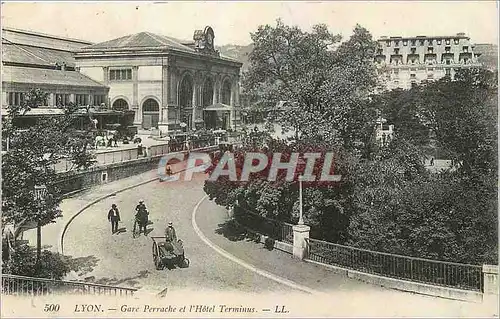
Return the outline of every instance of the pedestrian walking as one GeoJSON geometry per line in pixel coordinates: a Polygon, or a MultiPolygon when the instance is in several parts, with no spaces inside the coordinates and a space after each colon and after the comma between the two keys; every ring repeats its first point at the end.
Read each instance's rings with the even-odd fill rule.
{"type": "Polygon", "coordinates": [[[118,233],[118,223],[120,220],[119,210],[118,209],[116,204],[112,204],[112,206],[108,213],[108,221],[111,222],[112,230],[112,234],[115,234],[117,231],[118,233]]]}
{"type": "Polygon", "coordinates": [[[435,158],[431,157],[430,164],[430,166],[434,166],[434,159],[435,158]]]}

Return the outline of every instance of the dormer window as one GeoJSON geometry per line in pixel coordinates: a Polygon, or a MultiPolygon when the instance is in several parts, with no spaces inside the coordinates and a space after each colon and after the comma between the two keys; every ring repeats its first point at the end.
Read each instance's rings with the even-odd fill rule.
{"type": "Polygon", "coordinates": [[[416,45],[416,40],[411,40],[411,45],[414,46],[416,45]]]}
{"type": "Polygon", "coordinates": [[[463,46],[463,52],[468,53],[468,46],[463,46]]]}
{"type": "Polygon", "coordinates": [[[416,48],[411,48],[411,54],[416,54],[416,48]]]}
{"type": "Polygon", "coordinates": [[[445,41],[446,45],[449,45],[450,43],[450,39],[446,39],[445,41]]]}
{"type": "Polygon", "coordinates": [[[421,46],[424,46],[425,43],[424,40],[420,40],[419,42],[421,46]]]}
{"type": "Polygon", "coordinates": [[[391,46],[391,41],[387,41],[386,43],[388,48],[389,47],[391,46]]]}
{"type": "Polygon", "coordinates": [[[438,45],[441,45],[442,44],[442,40],[440,39],[438,39],[437,42],[438,45]]]}
{"type": "Polygon", "coordinates": [[[457,45],[459,44],[459,39],[454,39],[454,44],[457,45]]]}
{"type": "Polygon", "coordinates": [[[399,41],[395,41],[395,46],[399,46],[399,41]]]}
{"type": "Polygon", "coordinates": [[[408,45],[408,41],[406,40],[404,40],[403,43],[404,46],[407,46],[408,45]]]}

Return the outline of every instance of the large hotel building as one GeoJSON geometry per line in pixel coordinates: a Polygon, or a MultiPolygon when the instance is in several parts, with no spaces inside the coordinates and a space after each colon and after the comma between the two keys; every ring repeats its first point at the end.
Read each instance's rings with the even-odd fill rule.
{"type": "Polygon", "coordinates": [[[385,83],[386,89],[393,89],[398,88],[407,89],[412,87],[412,85],[418,84],[439,79],[445,76],[449,76],[453,78],[456,70],[466,67],[476,67],[480,65],[477,59],[480,54],[474,52],[474,45],[471,44],[470,39],[463,33],[458,33],[453,36],[446,36],[388,37],[381,37],[378,41],[378,45],[375,60],[385,83]]]}

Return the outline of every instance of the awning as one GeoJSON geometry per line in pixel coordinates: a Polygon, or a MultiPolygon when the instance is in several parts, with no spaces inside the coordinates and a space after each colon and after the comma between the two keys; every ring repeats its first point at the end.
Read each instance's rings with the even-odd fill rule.
{"type": "Polygon", "coordinates": [[[206,111],[231,111],[231,106],[224,104],[220,103],[216,103],[214,104],[213,104],[204,108],[203,110],[206,111]]]}

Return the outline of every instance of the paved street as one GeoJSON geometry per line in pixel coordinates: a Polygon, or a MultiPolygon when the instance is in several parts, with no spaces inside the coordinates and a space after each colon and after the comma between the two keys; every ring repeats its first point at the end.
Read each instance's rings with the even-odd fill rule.
{"type": "MultiPolygon", "coordinates": [[[[64,244],[65,253],[77,257],[85,257],[89,267],[76,274],[81,279],[93,277],[96,282],[134,287],[148,291],[160,291],[166,288],[171,292],[183,290],[261,293],[268,292],[281,294],[299,291],[260,275],[221,255],[201,240],[194,230],[191,222],[192,210],[204,195],[202,188],[204,175],[198,173],[191,182],[160,183],[154,182],[126,191],[93,206],[76,218],[68,229],[64,244]],[[156,271],[152,261],[152,242],[149,236],[162,236],[167,221],[173,221],[179,237],[184,240],[187,257],[192,261],[189,268],[156,271]],[[133,223],[134,208],[140,198],[145,199],[153,224],[149,226],[150,232],[147,237],[132,238],[131,230],[133,223]],[[112,236],[110,226],[106,219],[108,210],[112,203],[116,203],[121,211],[122,219],[120,226],[124,232],[112,236]]],[[[365,316],[369,315],[392,316],[491,316],[492,312],[482,305],[448,300],[395,291],[345,278],[318,266],[294,260],[287,254],[276,251],[268,251],[261,245],[243,240],[232,241],[220,234],[222,226],[227,219],[227,212],[206,199],[199,207],[196,217],[196,223],[204,235],[214,244],[244,262],[264,271],[329,295],[328,304],[332,315],[345,316],[365,316]]]]}

